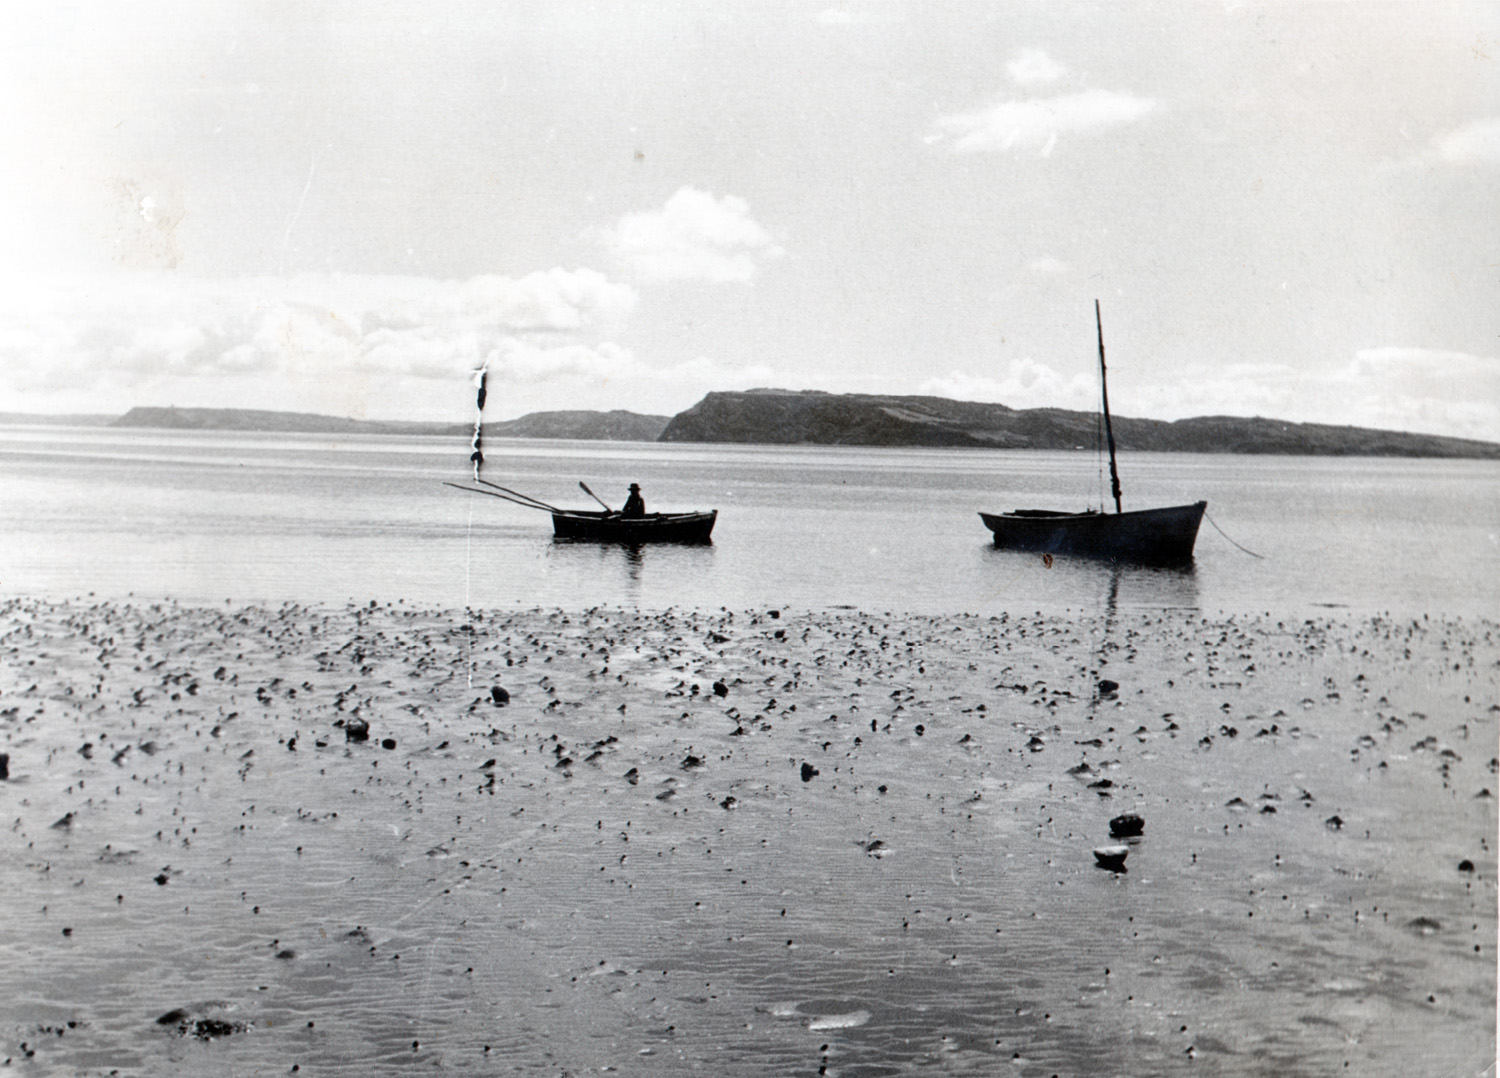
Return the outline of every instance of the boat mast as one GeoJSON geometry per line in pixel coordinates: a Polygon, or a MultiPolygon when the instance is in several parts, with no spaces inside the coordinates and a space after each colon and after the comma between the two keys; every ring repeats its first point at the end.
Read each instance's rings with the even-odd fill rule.
{"type": "Polygon", "coordinates": [[[1098,328],[1098,339],[1103,410],[1107,442],[1109,451],[1111,486],[1117,514],[1121,513],[1121,490],[1116,461],[1116,448],[1112,430],[1108,400],[1104,344],[1102,334],[1102,320],[1099,307],[1099,302],[1096,298],[1096,324],[1098,328]]]}

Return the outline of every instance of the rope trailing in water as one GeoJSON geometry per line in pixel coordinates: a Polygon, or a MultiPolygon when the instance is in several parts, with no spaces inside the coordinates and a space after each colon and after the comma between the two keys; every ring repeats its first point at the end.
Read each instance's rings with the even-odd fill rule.
{"type": "Polygon", "coordinates": [[[1244,552],[1258,559],[1264,560],[1265,556],[1250,550],[1229,537],[1205,511],[1205,517],[1215,529],[1222,536],[1234,546],[1244,552]]]}

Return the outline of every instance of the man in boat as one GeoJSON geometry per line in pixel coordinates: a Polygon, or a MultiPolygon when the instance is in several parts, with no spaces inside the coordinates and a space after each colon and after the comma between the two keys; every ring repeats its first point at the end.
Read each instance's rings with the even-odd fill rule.
{"type": "Polygon", "coordinates": [[[639,518],[646,516],[646,509],[644,501],[640,493],[640,488],[638,484],[632,482],[629,486],[629,495],[620,514],[625,518],[639,518]]]}

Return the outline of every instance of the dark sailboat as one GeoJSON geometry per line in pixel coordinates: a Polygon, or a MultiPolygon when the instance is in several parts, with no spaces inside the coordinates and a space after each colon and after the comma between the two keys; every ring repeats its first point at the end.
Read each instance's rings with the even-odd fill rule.
{"type": "Polygon", "coordinates": [[[1141,564],[1165,565],[1189,563],[1207,502],[1126,512],[1122,510],[1120,485],[1108,401],[1102,320],[1096,299],[1102,407],[1109,453],[1111,484],[1116,513],[1111,514],[1090,509],[1082,512],[1024,509],[1001,514],[979,513],[986,527],[992,531],[994,546],[1021,551],[1080,556],[1141,564]]]}

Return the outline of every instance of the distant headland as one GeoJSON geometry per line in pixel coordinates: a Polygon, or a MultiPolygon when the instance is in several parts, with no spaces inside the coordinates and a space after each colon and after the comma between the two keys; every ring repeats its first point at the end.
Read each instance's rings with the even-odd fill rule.
{"type": "MultiPolygon", "coordinates": [[[[1100,423],[1097,413],[1048,408],[1014,409],[1002,404],[957,401],[939,397],[853,394],[758,389],[741,392],[710,392],[697,404],[673,417],[660,437],[661,441],[952,447],[1064,450],[1095,447],[1100,423]]],[[[1500,459],[1500,444],[1467,439],[1344,426],[1298,423],[1257,417],[1209,416],[1172,421],[1137,419],[1116,415],[1111,418],[1116,442],[1121,451],[1315,455],[1435,457],[1500,459]]]]}
{"type": "MultiPolygon", "coordinates": [[[[676,416],[645,415],[623,410],[534,412],[513,420],[485,422],[484,437],[663,442],[1064,450],[1093,449],[1099,436],[1097,414],[1053,408],[1015,409],[1002,404],[958,401],[937,397],[758,389],[712,393],[676,416]]],[[[1170,421],[1114,416],[1115,440],[1122,451],[1500,459],[1500,443],[1357,427],[1291,422],[1257,417],[1209,416],[1170,421]]],[[[473,431],[470,423],[362,420],[305,413],[244,409],[136,407],[121,416],[41,416],[0,413],[0,422],[45,422],[131,428],[260,432],[447,436],[468,438],[473,431]]]]}

